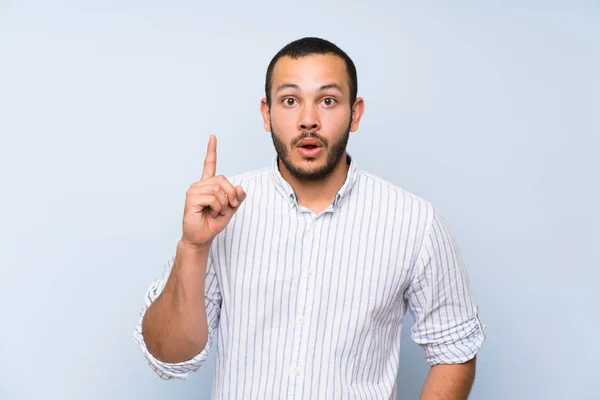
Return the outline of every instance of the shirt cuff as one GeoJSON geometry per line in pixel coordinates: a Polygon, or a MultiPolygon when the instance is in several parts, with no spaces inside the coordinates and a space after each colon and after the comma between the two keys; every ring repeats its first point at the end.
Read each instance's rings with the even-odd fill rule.
{"type": "Polygon", "coordinates": [[[475,314],[467,321],[446,334],[438,340],[422,345],[425,351],[425,359],[430,366],[441,364],[459,364],[464,363],[474,358],[482,346],[486,338],[485,325],[481,321],[477,309],[475,314]]]}

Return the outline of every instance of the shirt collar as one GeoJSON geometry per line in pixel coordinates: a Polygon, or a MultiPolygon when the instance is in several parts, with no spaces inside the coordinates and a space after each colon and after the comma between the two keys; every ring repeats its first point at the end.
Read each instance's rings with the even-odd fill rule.
{"type": "MultiPolygon", "coordinates": [[[[282,176],[279,170],[278,163],[278,155],[273,158],[270,170],[270,174],[273,182],[277,190],[293,205],[298,205],[298,199],[291,186],[282,176]]],[[[346,158],[347,162],[349,165],[349,169],[344,183],[337,193],[334,200],[333,205],[334,208],[341,206],[341,200],[345,198],[351,190],[357,180],[358,174],[358,169],[355,161],[350,154],[347,153],[346,158]]]]}

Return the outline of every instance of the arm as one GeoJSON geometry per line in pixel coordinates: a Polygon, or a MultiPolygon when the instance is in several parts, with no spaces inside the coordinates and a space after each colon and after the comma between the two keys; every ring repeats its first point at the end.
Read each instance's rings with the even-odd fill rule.
{"type": "Polygon", "coordinates": [[[205,301],[206,272],[208,259],[208,249],[199,249],[189,246],[180,240],[177,247],[176,258],[169,277],[161,294],[148,308],[143,318],[142,325],[143,336],[148,350],[157,360],[168,363],[177,363],[189,360],[204,349],[208,341],[208,324],[205,301]]]}
{"type": "Polygon", "coordinates": [[[459,248],[437,209],[433,207],[430,216],[429,230],[424,234],[423,241],[415,267],[415,273],[406,293],[409,309],[415,321],[411,333],[412,339],[425,350],[425,358],[431,368],[422,391],[421,400],[466,399],[473,384],[475,373],[476,356],[485,339],[484,325],[480,322],[478,307],[470,290],[469,281],[459,248]]]}
{"type": "Polygon", "coordinates": [[[215,238],[227,225],[246,197],[245,193],[241,186],[234,186],[223,176],[215,176],[216,166],[216,139],[212,134],[209,140],[202,178],[191,185],[186,194],[183,222],[183,235],[178,243],[175,260],[170,269],[168,280],[156,282],[148,291],[146,305],[133,335],[153,369],[162,377],[167,379],[174,378],[186,379],[190,373],[198,369],[206,359],[213,335],[217,328],[220,316],[221,298],[218,280],[210,255],[211,244],[215,238]]]}
{"type": "Polygon", "coordinates": [[[134,332],[134,337],[153,370],[163,379],[186,379],[193,372],[199,369],[206,361],[220,318],[221,296],[215,269],[210,256],[194,248],[190,248],[180,241],[177,246],[177,253],[175,259],[168,267],[164,279],[155,281],[147,291],[146,304],[142,311],[134,332]]]}
{"type": "Polygon", "coordinates": [[[420,398],[420,400],[466,400],[470,392],[475,377],[476,363],[476,357],[464,363],[451,365],[449,364],[444,365],[440,364],[432,366],[426,379],[420,398]]]}

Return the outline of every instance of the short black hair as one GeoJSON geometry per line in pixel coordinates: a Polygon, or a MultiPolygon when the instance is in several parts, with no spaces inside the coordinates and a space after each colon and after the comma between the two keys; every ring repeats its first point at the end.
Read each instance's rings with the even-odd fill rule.
{"type": "Polygon", "coordinates": [[[279,59],[287,56],[296,59],[315,54],[322,55],[330,54],[338,56],[344,60],[349,79],[350,97],[350,106],[352,107],[357,97],[357,92],[358,88],[356,67],[352,60],[345,52],[332,42],[318,37],[306,37],[296,40],[288,44],[277,53],[269,63],[266,74],[265,87],[265,92],[267,103],[270,107],[271,103],[272,73],[276,63],[279,59]]]}

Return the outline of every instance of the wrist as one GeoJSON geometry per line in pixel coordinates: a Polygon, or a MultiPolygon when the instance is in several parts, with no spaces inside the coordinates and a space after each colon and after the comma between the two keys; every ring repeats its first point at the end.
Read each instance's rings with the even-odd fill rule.
{"type": "Polygon", "coordinates": [[[190,243],[183,238],[181,238],[177,244],[178,250],[182,251],[186,253],[201,255],[207,255],[210,251],[210,243],[201,245],[190,243]]]}

